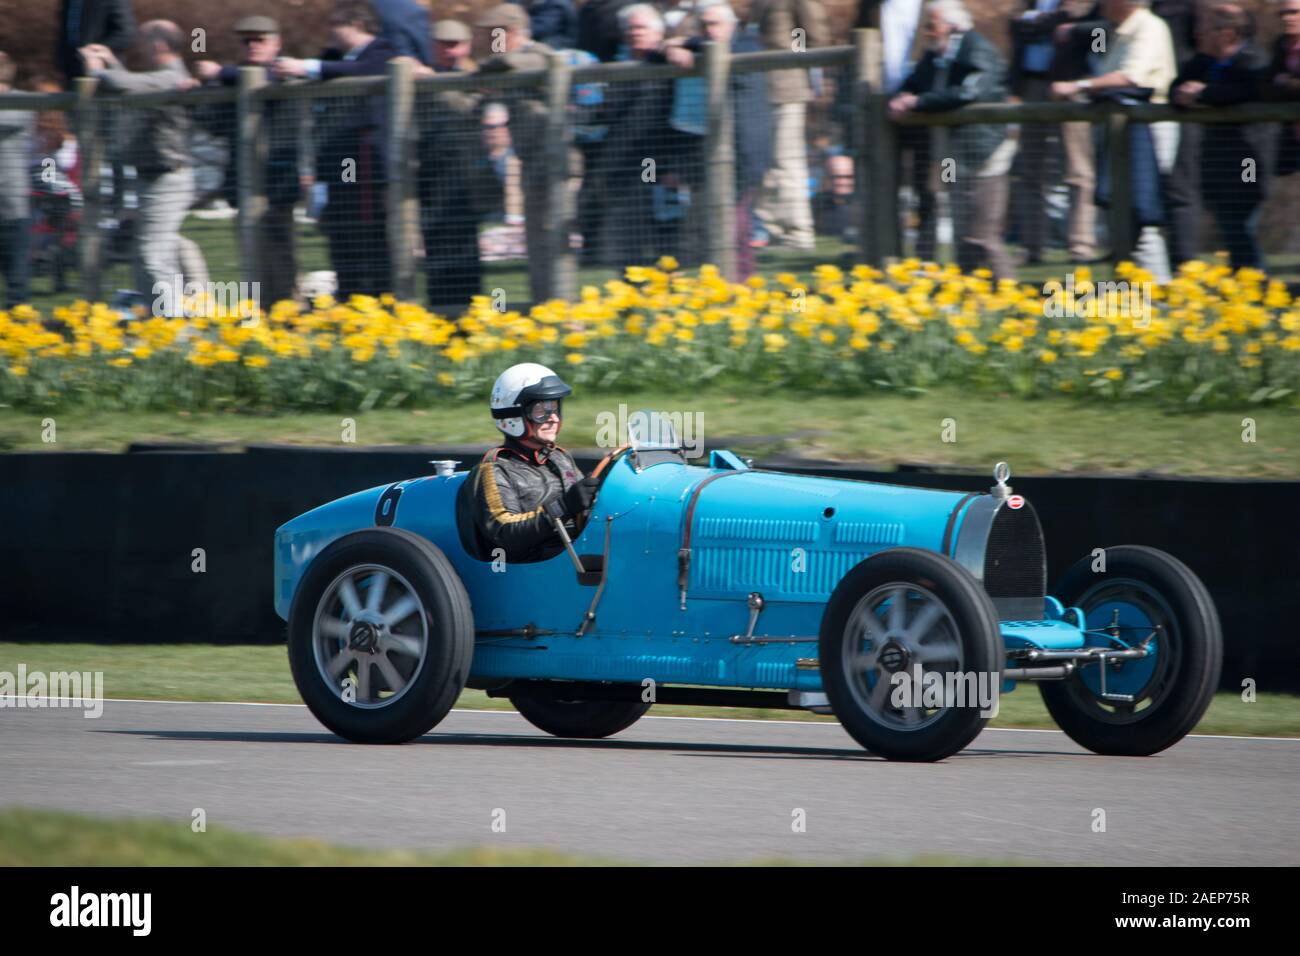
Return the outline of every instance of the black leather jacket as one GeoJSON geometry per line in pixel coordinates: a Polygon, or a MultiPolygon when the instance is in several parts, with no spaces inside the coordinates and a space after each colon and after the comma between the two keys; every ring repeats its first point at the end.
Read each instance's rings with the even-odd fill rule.
{"type": "MultiPolygon", "coordinates": [[[[541,561],[560,552],[564,547],[544,506],[560,498],[567,489],[584,477],[570,455],[559,446],[535,451],[511,438],[502,445],[487,452],[466,478],[467,493],[460,496],[458,518],[462,528],[471,529],[479,559],[492,560],[494,548],[502,548],[507,562],[541,561]]],[[[573,518],[568,517],[563,520],[570,534],[574,533],[573,518]]]]}
{"type": "MultiPolygon", "coordinates": [[[[936,112],[952,110],[977,102],[1003,102],[1007,96],[1007,64],[996,47],[975,31],[968,31],[962,37],[950,60],[942,61],[934,51],[925,52],[900,89],[917,95],[915,110],[919,112],[936,112]]],[[[1006,124],[972,124],[953,127],[950,137],[958,164],[979,169],[1007,135],[1006,124]]]]}

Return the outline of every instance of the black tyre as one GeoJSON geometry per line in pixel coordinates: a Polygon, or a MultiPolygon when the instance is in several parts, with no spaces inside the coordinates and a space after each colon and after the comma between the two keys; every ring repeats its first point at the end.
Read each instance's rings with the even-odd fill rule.
{"type": "MultiPolygon", "coordinates": [[[[1101,697],[1101,663],[1087,663],[1066,680],[1039,684],[1044,702],[1059,727],[1080,745],[1101,755],[1146,756],[1162,751],[1184,737],[1203,716],[1219,683],[1222,658],[1222,636],[1216,609],[1204,585],[1190,569],[1171,555],[1149,547],[1125,545],[1105,549],[1105,571],[1093,572],[1094,557],[1084,558],[1071,567],[1053,593],[1064,605],[1082,609],[1089,629],[1118,637],[1131,647],[1146,641],[1153,653],[1147,658],[1108,664],[1105,674],[1107,698],[1101,697]]],[[[1089,643],[1106,646],[1120,646],[1095,633],[1089,643]]]]}
{"type": "Polygon", "coordinates": [[[405,530],[381,527],[351,533],[332,543],[315,558],[302,577],[292,604],[289,622],[289,657],[294,680],[306,705],[327,728],[346,739],[363,743],[400,743],[425,734],[447,714],[465,685],[473,652],[473,619],[468,595],[446,556],[428,540],[405,530]]]}
{"type": "Polygon", "coordinates": [[[509,698],[521,715],[539,729],[558,737],[593,739],[608,737],[629,727],[648,711],[652,704],[634,701],[566,700],[529,694],[509,698]]]}
{"type": "Polygon", "coordinates": [[[944,555],[911,547],[883,551],[863,561],[845,576],[831,596],[823,615],[819,644],[822,679],[832,710],[850,735],[867,749],[891,760],[939,761],[963,749],[986,725],[990,707],[1000,689],[1005,654],[996,613],[989,597],[971,573],[944,555]],[[956,692],[931,702],[905,694],[896,697],[895,675],[903,672],[910,678],[906,692],[919,674],[922,686],[935,680],[956,692]],[[959,675],[972,675],[968,682],[958,681],[959,675]]]}

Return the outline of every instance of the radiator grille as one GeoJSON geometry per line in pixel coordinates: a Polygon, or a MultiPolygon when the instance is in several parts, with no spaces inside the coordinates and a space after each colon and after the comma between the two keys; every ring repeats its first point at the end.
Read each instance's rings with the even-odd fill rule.
{"type": "Polygon", "coordinates": [[[1000,620],[1042,620],[1046,587],[1046,570],[1044,541],[1040,525],[1032,506],[1027,502],[1019,509],[1013,510],[1004,504],[996,513],[988,537],[984,563],[983,584],[998,611],[1000,620]]]}

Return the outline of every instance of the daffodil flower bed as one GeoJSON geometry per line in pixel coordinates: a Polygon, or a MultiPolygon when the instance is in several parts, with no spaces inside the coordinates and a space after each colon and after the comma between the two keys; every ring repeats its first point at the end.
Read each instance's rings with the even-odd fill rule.
{"type": "Polygon", "coordinates": [[[1300,370],[1300,302],[1261,272],[1205,262],[1187,263],[1173,282],[1159,287],[1131,263],[1116,268],[1119,291],[1079,269],[1066,289],[1042,289],[910,259],[886,268],[819,266],[807,284],[790,274],[729,283],[710,265],[688,273],[667,257],[652,267],[629,267],[623,279],[583,288],[577,302],[546,301],[525,312],[496,310],[485,296],[454,320],[391,297],[316,300],[309,309],[285,300],[266,311],[218,311],[192,300],[184,317],[159,317],[81,301],[44,316],[25,306],[0,314],[0,404],[40,410],[68,405],[150,409],[363,410],[373,407],[416,407],[450,399],[481,398],[503,366],[534,360],[558,368],[573,384],[604,390],[653,387],[780,387],[790,392],[858,393],[875,388],[919,390],[941,383],[1021,397],[1064,393],[1112,400],[1139,395],[1169,403],[1225,404],[1294,401],[1300,370]]]}

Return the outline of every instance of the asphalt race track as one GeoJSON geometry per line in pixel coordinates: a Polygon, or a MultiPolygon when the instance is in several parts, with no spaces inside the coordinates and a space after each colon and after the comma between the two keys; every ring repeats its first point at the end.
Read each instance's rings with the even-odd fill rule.
{"type": "Polygon", "coordinates": [[[394,748],[350,745],[328,734],[303,706],[106,701],[102,718],[87,720],[77,708],[0,711],[0,749],[7,767],[0,805],[58,809],[98,815],[167,817],[188,823],[196,806],[206,810],[208,822],[255,833],[311,836],[344,845],[440,849],[472,845],[543,846],[615,859],[685,863],[780,857],[815,860],[902,859],[920,854],[1104,864],[1295,864],[1300,861],[1300,740],[1194,737],[1153,758],[1104,758],[1086,753],[1056,731],[986,731],[968,751],[935,765],[891,764],[863,752],[836,724],[647,717],[609,741],[565,741],[543,735],[515,713],[457,711],[420,741],[394,748]],[[1106,810],[1106,833],[1092,832],[1093,808],[1106,810]],[[806,811],[806,833],[792,833],[792,811],[806,811]],[[492,832],[493,810],[505,810],[506,833],[492,832]]]}

